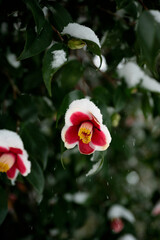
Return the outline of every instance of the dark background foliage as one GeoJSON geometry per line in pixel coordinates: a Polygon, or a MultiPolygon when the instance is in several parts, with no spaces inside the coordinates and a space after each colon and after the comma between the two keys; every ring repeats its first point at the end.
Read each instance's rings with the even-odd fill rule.
{"type": "Polygon", "coordinates": [[[132,1],[121,0],[93,1],[74,0],[60,1],[34,0],[14,1],[0,0],[0,129],[8,129],[19,133],[32,163],[32,172],[26,177],[18,176],[16,183],[13,187],[5,174],[0,173],[0,235],[2,240],[9,239],[24,240],[41,239],[45,240],[58,239],[95,239],[111,239],[115,240],[126,233],[130,233],[138,239],[159,239],[160,235],[159,224],[160,216],[152,216],[152,209],[159,200],[160,196],[159,184],[160,180],[160,150],[159,146],[160,134],[159,128],[160,100],[159,94],[143,89],[139,86],[128,88],[124,80],[119,78],[117,74],[118,64],[124,59],[136,58],[137,63],[141,68],[145,66],[150,75],[159,82],[160,78],[159,61],[160,37],[160,25],[154,21],[148,13],[149,9],[160,10],[160,0],[132,1]],[[89,156],[81,155],[76,149],[70,150],[64,149],[61,137],[61,130],[64,124],[64,115],[69,103],[76,99],[80,99],[88,95],[102,111],[104,124],[108,126],[111,133],[112,141],[110,146],[103,156],[98,153],[94,154],[94,161],[104,158],[103,167],[93,175],[86,177],[87,172],[91,169],[94,163],[89,156]],[[60,34],[64,26],[71,22],[79,23],[91,28],[102,41],[102,49],[98,48],[94,42],[87,42],[88,49],[70,50],[67,45],[68,37],[60,34]],[[112,231],[108,211],[115,204],[119,204],[130,210],[135,217],[135,222],[131,223],[124,219],[124,229],[117,234],[112,231]],[[54,49],[62,49],[66,51],[69,60],[59,69],[50,70],[50,48],[52,44],[54,49]],[[106,60],[108,69],[104,72],[96,68],[93,62],[93,57],[102,53],[106,60]],[[18,63],[13,59],[16,56],[18,63]]]}

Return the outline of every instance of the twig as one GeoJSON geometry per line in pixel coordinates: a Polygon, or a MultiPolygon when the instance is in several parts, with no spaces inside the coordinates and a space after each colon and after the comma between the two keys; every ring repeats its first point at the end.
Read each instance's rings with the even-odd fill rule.
{"type": "Polygon", "coordinates": [[[7,71],[3,71],[3,72],[9,81],[12,87],[13,91],[13,98],[16,99],[17,98],[17,94],[20,94],[21,93],[17,86],[15,84],[13,80],[9,75],[7,71]]]}
{"type": "Polygon", "coordinates": [[[61,41],[65,41],[64,40],[58,30],[52,25],[52,29],[56,32],[61,40],[61,41]]]}
{"type": "Polygon", "coordinates": [[[142,0],[138,0],[138,2],[142,5],[145,10],[149,10],[148,9],[145,5],[142,0]]]}

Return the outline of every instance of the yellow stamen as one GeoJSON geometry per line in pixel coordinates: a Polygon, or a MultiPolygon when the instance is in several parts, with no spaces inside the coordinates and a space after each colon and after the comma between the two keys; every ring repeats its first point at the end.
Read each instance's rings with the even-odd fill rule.
{"type": "Polygon", "coordinates": [[[80,141],[81,139],[83,143],[88,144],[91,140],[92,134],[93,124],[89,122],[86,122],[82,123],[80,127],[78,133],[78,137],[79,135],[80,141]]]}
{"type": "Polygon", "coordinates": [[[13,165],[15,161],[15,159],[14,155],[6,153],[4,153],[0,158],[0,172],[7,172],[13,165]]]}

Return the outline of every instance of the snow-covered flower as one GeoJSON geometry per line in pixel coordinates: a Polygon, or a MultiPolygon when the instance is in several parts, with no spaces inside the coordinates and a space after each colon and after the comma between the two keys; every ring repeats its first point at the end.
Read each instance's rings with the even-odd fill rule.
{"type": "Polygon", "coordinates": [[[112,205],[108,212],[108,218],[111,219],[119,218],[123,218],[131,223],[133,223],[135,220],[135,218],[131,211],[130,211],[124,207],[118,204],[113,204],[115,205],[112,205]]]}
{"type": "Polygon", "coordinates": [[[30,172],[31,164],[29,160],[28,159],[28,155],[25,149],[24,148],[23,143],[20,137],[17,133],[7,130],[3,129],[1,130],[0,131],[0,172],[6,172],[8,178],[12,180],[15,180],[19,172],[24,176],[28,175],[30,172]]]}
{"type": "Polygon", "coordinates": [[[120,240],[138,240],[131,234],[126,234],[124,235],[117,239],[120,240]]]}
{"type": "Polygon", "coordinates": [[[70,149],[74,147],[78,144],[79,149],[80,153],[89,155],[90,154],[97,150],[99,151],[103,151],[107,149],[108,148],[111,141],[111,137],[108,128],[104,125],[102,123],[102,115],[100,112],[99,108],[92,102],[86,98],[83,99],[77,100],[76,100],[71,103],[65,115],[65,125],[62,130],[61,135],[63,141],[67,149],[70,149]]]}

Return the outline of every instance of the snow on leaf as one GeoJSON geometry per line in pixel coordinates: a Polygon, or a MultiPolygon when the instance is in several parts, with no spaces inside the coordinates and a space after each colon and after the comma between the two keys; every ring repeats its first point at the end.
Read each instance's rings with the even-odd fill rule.
{"type": "Polygon", "coordinates": [[[87,177],[96,173],[102,168],[104,160],[104,159],[103,155],[102,157],[99,161],[94,164],[93,165],[92,167],[86,175],[87,177]]]}
{"type": "Polygon", "coordinates": [[[64,64],[67,60],[66,56],[66,52],[63,50],[54,50],[53,52],[52,50],[53,57],[53,61],[51,63],[51,67],[54,68],[58,68],[64,64]]]}
{"type": "Polygon", "coordinates": [[[90,29],[90,28],[83,25],[81,25],[77,23],[69,23],[65,28],[64,26],[63,32],[62,30],[61,34],[67,34],[73,37],[80,39],[93,41],[94,42],[101,48],[100,42],[98,38],[92,29],[90,29]]]}
{"type": "Polygon", "coordinates": [[[123,68],[118,69],[118,73],[119,77],[124,78],[125,81],[129,88],[130,87],[134,87],[139,84],[140,84],[141,87],[152,92],[155,92],[160,93],[160,83],[158,82],[154,79],[149,76],[142,70],[141,69],[136,63],[132,62],[127,62],[129,63],[124,64],[123,68]]]}

